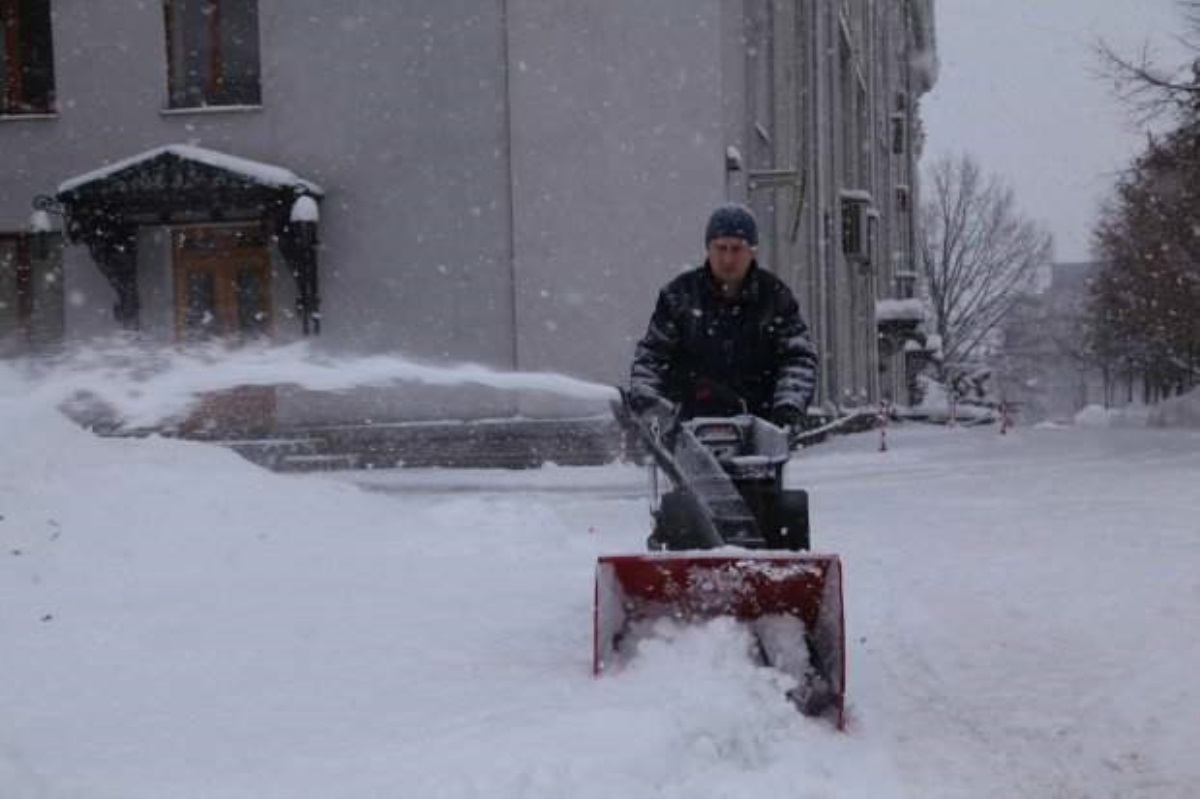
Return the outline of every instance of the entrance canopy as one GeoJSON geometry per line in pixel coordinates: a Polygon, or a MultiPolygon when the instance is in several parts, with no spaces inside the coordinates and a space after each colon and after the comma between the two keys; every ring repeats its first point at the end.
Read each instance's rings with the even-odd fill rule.
{"type": "Polygon", "coordinates": [[[312,211],[324,192],[319,186],[281,167],[189,145],[176,144],[159,147],[61,182],[54,198],[63,210],[67,240],[87,244],[95,263],[117,292],[115,316],[126,328],[137,329],[140,315],[137,287],[137,230],[139,226],[212,221],[260,221],[278,242],[282,254],[296,278],[298,293],[297,304],[305,334],[319,332],[320,319],[316,269],[317,215],[312,211]]]}

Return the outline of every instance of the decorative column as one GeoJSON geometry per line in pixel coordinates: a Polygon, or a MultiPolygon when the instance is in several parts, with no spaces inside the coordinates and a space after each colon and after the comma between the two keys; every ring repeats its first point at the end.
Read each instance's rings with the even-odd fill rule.
{"type": "Polygon", "coordinates": [[[113,310],[115,318],[125,330],[135,331],[140,328],[140,303],[138,293],[137,266],[137,226],[116,215],[96,215],[82,220],[72,218],[71,223],[71,237],[86,244],[94,262],[116,292],[117,298],[113,310]]]}

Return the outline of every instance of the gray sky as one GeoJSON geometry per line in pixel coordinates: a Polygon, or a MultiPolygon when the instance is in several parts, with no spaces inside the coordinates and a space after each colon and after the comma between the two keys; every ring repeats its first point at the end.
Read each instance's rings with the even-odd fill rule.
{"type": "Polygon", "coordinates": [[[935,9],[940,66],[939,81],[922,105],[927,134],[925,161],[943,154],[970,153],[986,171],[998,173],[1014,188],[1022,213],[1043,223],[1054,233],[1056,261],[1088,260],[1090,233],[1100,202],[1109,194],[1117,171],[1127,164],[1145,143],[1145,134],[1112,94],[1110,85],[1098,77],[1099,63],[1093,47],[1100,36],[1122,52],[1134,55],[1149,41],[1162,64],[1174,66],[1184,55],[1174,38],[1182,23],[1174,0],[937,0],[935,9]]]}

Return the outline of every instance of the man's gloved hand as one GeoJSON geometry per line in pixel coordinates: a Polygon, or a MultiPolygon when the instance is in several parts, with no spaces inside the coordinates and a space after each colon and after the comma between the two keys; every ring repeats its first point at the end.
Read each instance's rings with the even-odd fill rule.
{"type": "Polygon", "coordinates": [[[648,423],[656,422],[660,429],[665,429],[676,415],[676,407],[666,399],[656,394],[642,393],[629,393],[627,402],[630,412],[648,423]]]}
{"type": "Polygon", "coordinates": [[[630,411],[636,415],[642,415],[662,400],[655,395],[651,394],[630,392],[627,396],[627,405],[630,411]]]}
{"type": "Polygon", "coordinates": [[[776,425],[786,430],[792,430],[798,427],[805,414],[804,408],[789,404],[777,405],[771,410],[771,421],[776,425]]]}

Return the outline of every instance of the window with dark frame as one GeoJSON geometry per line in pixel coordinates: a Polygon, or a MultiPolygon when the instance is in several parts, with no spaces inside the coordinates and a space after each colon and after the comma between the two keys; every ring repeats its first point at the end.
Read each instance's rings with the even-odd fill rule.
{"type": "Polygon", "coordinates": [[[9,233],[0,231],[0,357],[44,350],[61,341],[64,327],[64,301],[62,281],[62,243],[60,234],[9,233]]]}
{"type": "Polygon", "coordinates": [[[164,12],[168,67],[168,107],[176,109],[229,106],[260,105],[261,95],[257,0],[164,0],[164,12]]]}
{"type": "Polygon", "coordinates": [[[901,112],[896,112],[891,115],[891,152],[896,155],[901,155],[906,152],[907,144],[907,137],[906,133],[907,123],[907,119],[905,113],[901,112]]]}
{"type": "Polygon", "coordinates": [[[0,115],[11,116],[54,113],[55,107],[54,67],[50,0],[0,0],[0,115]]]}
{"type": "Polygon", "coordinates": [[[843,191],[841,198],[841,236],[842,252],[849,260],[868,265],[871,260],[874,239],[879,216],[872,210],[870,194],[862,191],[843,191]]]}
{"type": "Polygon", "coordinates": [[[32,277],[28,236],[0,234],[0,340],[12,335],[23,341],[28,337],[28,329],[32,312],[32,277]]]}

